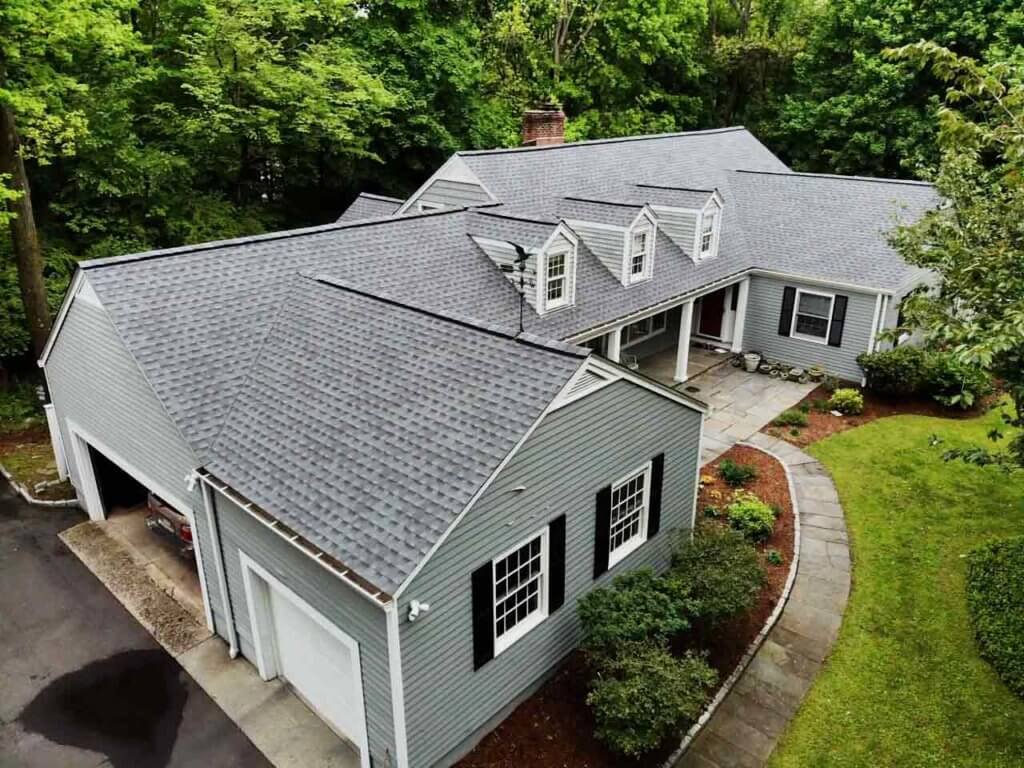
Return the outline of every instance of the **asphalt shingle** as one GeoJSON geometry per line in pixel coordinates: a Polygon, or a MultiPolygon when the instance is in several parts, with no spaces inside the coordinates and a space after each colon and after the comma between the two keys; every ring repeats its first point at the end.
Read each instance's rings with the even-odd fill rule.
{"type": "Polygon", "coordinates": [[[400,199],[368,193],[360,193],[357,197],[336,221],[343,223],[392,216],[398,211],[404,201],[400,199]]]}

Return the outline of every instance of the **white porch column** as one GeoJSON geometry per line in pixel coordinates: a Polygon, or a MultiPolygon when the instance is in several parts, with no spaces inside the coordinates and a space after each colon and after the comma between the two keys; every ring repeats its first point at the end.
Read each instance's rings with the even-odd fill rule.
{"type": "Polygon", "coordinates": [[[621,334],[622,328],[618,327],[608,334],[606,344],[606,356],[611,362],[619,363],[621,359],[621,334]]]}
{"type": "Polygon", "coordinates": [[[731,352],[741,352],[743,349],[743,341],[749,292],[750,277],[746,277],[734,289],[739,291],[737,302],[737,308],[733,330],[733,335],[731,347],[731,352]]]}
{"type": "Polygon", "coordinates": [[[674,380],[678,382],[687,381],[688,364],[694,301],[690,300],[681,306],[681,313],[674,380]]]}

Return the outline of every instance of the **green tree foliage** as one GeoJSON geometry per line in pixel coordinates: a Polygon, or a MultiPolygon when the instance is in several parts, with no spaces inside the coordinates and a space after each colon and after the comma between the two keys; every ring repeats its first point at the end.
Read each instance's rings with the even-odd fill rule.
{"type": "Polygon", "coordinates": [[[777,121],[766,125],[769,140],[799,169],[888,176],[905,175],[936,161],[934,111],[938,105],[936,81],[926,73],[904,67],[882,55],[885,49],[926,39],[953,47],[958,53],[978,58],[1024,43],[1024,13],[1016,0],[937,0],[924,7],[911,0],[831,0],[819,17],[804,51],[796,57],[795,78],[800,86],[786,98],[777,121]]]}
{"type": "MultiPolygon", "coordinates": [[[[966,366],[978,366],[1004,382],[1014,407],[1004,418],[1013,435],[1000,451],[991,452],[981,447],[951,450],[947,455],[981,464],[995,463],[1008,469],[1024,467],[1024,176],[1024,64],[1005,60],[988,66],[931,43],[919,43],[891,52],[893,60],[909,62],[916,68],[927,66],[948,85],[939,122],[939,138],[943,161],[933,180],[947,204],[925,215],[918,223],[896,229],[892,243],[908,263],[932,270],[939,276],[941,290],[917,293],[903,303],[908,326],[921,329],[931,344],[950,351],[966,366]]],[[[998,430],[991,437],[1001,439],[1004,435],[998,430]]]]}

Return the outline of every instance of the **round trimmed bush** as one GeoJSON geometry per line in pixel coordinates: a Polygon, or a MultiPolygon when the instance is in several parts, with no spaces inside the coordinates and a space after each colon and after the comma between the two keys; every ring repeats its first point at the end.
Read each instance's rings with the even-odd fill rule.
{"type": "Polygon", "coordinates": [[[581,621],[583,636],[581,644],[592,663],[615,656],[623,643],[651,640],[659,642],[687,629],[694,611],[692,601],[669,580],[657,575],[647,567],[616,576],[610,585],[593,590],[578,600],[577,612],[581,621]]]}
{"type": "Polygon", "coordinates": [[[608,662],[592,682],[587,702],[594,712],[596,724],[595,735],[616,753],[632,757],[637,757],[659,746],[670,736],[678,737],[681,724],[695,721],[700,716],[712,687],[717,681],[717,674],[702,657],[689,653],[683,658],[673,657],[664,645],[649,643],[624,645],[616,656],[608,662]]]}
{"type": "Polygon", "coordinates": [[[702,525],[691,538],[688,533],[683,533],[673,555],[670,576],[691,598],[696,617],[715,623],[747,611],[754,605],[764,583],[765,575],[755,548],[741,533],[718,524],[702,525]]]}
{"type": "Polygon", "coordinates": [[[1008,688],[1024,699],[1024,536],[986,543],[972,551],[968,557],[966,588],[969,613],[981,656],[991,664],[1008,688]]]}
{"type": "Polygon", "coordinates": [[[742,493],[736,495],[726,509],[726,515],[732,528],[738,531],[750,541],[765,541],[773,531],[776,517],[773,508],[751,493],[742,493]]]}
{"type": "Polygon", "coordinates": [[[856,415],[862,413],[864,406],[863,396],[858,390],[851,388],[841,388],[834,391],[828,402],[830,408],[839,412],[845,415],[856,415]]]}

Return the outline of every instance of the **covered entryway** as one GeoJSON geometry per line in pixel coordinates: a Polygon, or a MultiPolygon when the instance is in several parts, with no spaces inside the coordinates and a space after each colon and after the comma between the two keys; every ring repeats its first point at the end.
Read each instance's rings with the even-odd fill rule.
{"type": "Polygon", "coordinates": [[[717,290],[702,297],[698,301],[699,320],[697,326],[697,335],[712,339],[721,340],[723,335],[727,291],[731,296],[732,292],[732,287],[717,290]]]}
{"type": "Polygon", "coordinates": [[[250,607],[257,666],[263,680],[284,679],[306,704],[359,752],[361,765],[370,768],[360,660],[358,643],[245,554],[240,552],[247,602],[250,607]]]}

